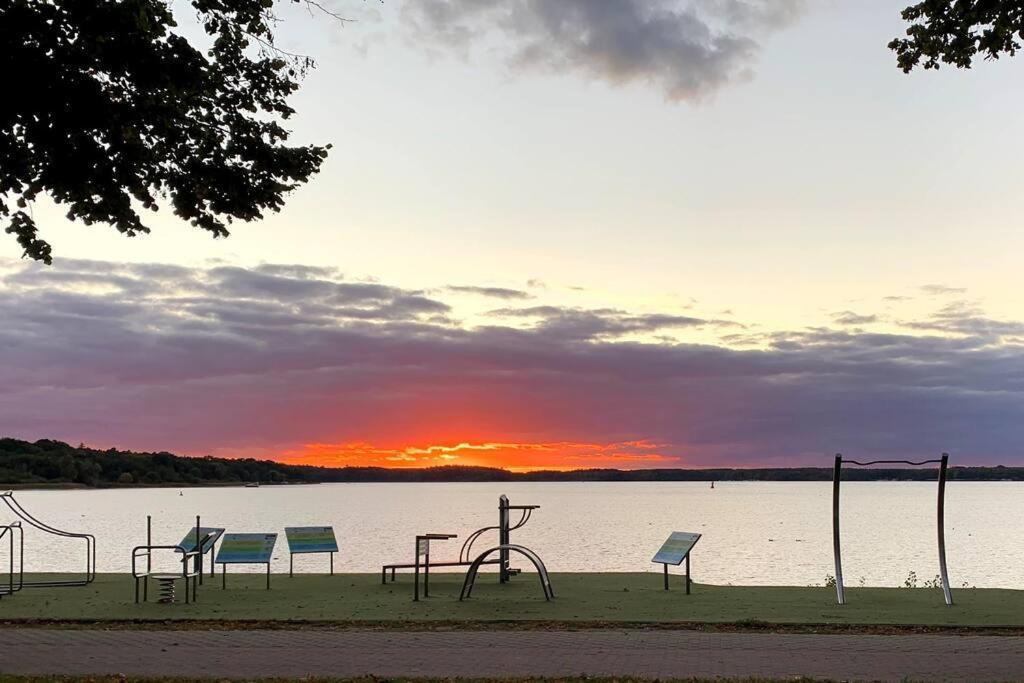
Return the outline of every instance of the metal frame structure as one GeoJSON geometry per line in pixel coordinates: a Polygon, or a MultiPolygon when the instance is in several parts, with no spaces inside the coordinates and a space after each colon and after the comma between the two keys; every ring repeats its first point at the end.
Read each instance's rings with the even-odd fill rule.
{"type": "Polygon", "coordinates": [[[11,595],[23,589],[24,579],[24,534],[20,521],[0,526],[0,542],[6,535],[8,539],[9,551],[9,562],[8,581],[6,586],[0,584],[0,598],[6,595],[11,595]],[[18,578],[15,582],[15,566],[16,546],[18,550],[17,573],[18,578]],[[17,547],[15,543],[15,537],[16,533],[19,539],[17,547]]]}
{"type": "Polygon", "coordinates": [[[15,515],[19,518],[21,522],[50,535],[66,538],[82,539],[85,543],[85,571],[81,578],[62,580],[51,579],[47,580],[25,581],[23,567],[20,576],[20,587],[65,587],[84,586],[92,583],[96,576],[96,540],[94,535],[68,532],[53,527],[39,520],[26,510],[14,497],[14,491],[0,492],[0,498],[15,515]]]}
{"type": "MultiPolygon", "coordinates": [[[[193,579],[192,600],[196,601],[198,585],[202,585],[204,574],[203,555],[213,552],[216,542],[223,533],[223,529],[216,529],[201,536],[201,517],[196,515],[194,530],[186,534],[182,542],[176,545],[154,545],[152,538],[152,516],[146,515],[146,544],[132,548],[132,573],[135,586],[135,602],[139,603],[139,589],[141,580],[143,601],[148,601],[149,578],[160,581],[162,594],[169,591],[173,597],[173,580],[184,578],[186,583],[185,602],[189,603],[188,579],[193,579]],[[173,550],[181,554],[182,574],[153,574],[152,555],[153,550],[173,550]],[[142,557],[146,557],[146,570],[140,573],[136,562],[142,557]],[[186,547],[184,543],[193,532],[195,540],[193,544],[186,547]],[[188,567],[190,560],[193,566],[190,572],[188,567]]],[[[211,561],[211,577],[214,568],[211,561]]]]}
{"type": "Polygon", "coordinates": [[[533,551],[523,546],[511,544],[503,544],[484,551],[471,564],[466,575],[459,599],[461,601],[470,597],[480,566],[486,563],[487,556],[497,552],[503,557],[508,557],[511,551],[522,555],[531,561],[537,570],[546,602],[554,598],[554,594],[546,568],[540,557],[533,551]]]}
{"type": "MultiPolygon", "coordinates": [[[[153,545],[135,546],[132,552],[132,572],[134,583],[135,604],[140,603],[140,583],[142,587],[142,601],[148,601],[148,586],[150,578],[156,580],[160,587],[160,602],[165,603],[173,602],[173,584],[178,579],[182,579],[184,583],[186,605],[190,602],[189,584],[192,584],[191,601],[196,602],[198,598],[198,587],[202,571],[194,557],[202,553],[198,550],[190,551],[179,545],[153,545]],[[182,566],[181,574],[159,573],[152,573],[152,552],[161,550],[174,551],[182,556],[180,561],[182,566]],[[139,559],[144,556],[148,567],[145,572],[139,572],[137,564],[139,559]],[[189,571],[189,559],[193,560],[192,571],[189,571]]],[[[210,536],[205,536],[201,541],[206,542],[210,536]]]]}
{"type": "Polygon", "coordinates": [[[864,467],[880,464],[899,464],[911,466],[920,466],[932,464],[939,464],[937,506],[937,535],[940,576],[945,602],[948,607],[954,604],[948,576],[945,547],[944,520],[944,504],[949,454],[943,453],[939,459],[919,461],[895,460],[878,460],[863,462],[852,460],[844,460],[841,454],[835,455],[833,483],[833,538],[836,586],[838,604],[845,604],[845,591],[842,572],[840,526],[840,488],[842,467],[844,463],[864,467]]]}
{"type": "MultiPolygon", "coordinates": [[[[468,535],[460,550],[458,560],[433,563],[429,566],[442,567],[470,566],[473,562],[471,554],[474,543],[486,532],[498,531],[499,546],[510,545],[510,533],[521,528],[529,521],[533,510],[538,509],[540,505],[527,505],[513,506],[506,495],[500,495],[498,507],[499,517],[497,525],[483,527],[468,535]],[[520,517],[515,523],[511,523],[511,511],[521,511],[520,517]]],[[[501,584],[507,582],[511,576],[518,574],[519,570],[510,566],[509,551],[505,550],[500,553],[498,558],[486,560],[483,564],[499,565],[499,576],[501,584]]],[[[418,565],[418,555],[414,563],[397,563],[382,565],[382,584],[387,583],[389,571],[392,583],[396,580],[396,569],[415,569],[418,565]]]]}
{"type": "Polygon", "coordinates": [[[423,556],[425,561],[423,565],[424,571],[423,588],[423,598],[429,597],[429,588],[430,546],[431,541],[440,540],[450,540],[458,537],[453,534],[425,534],[416,536],[415,562],[414,575],[414,596],[413,601],[419,601],[420,597],[419,585],[420,565],[419,557],[423,556]]]}

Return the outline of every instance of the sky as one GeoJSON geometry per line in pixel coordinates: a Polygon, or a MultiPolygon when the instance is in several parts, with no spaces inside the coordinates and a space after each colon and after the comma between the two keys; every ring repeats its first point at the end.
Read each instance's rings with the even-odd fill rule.
{"type": "MultiPolygon", "coordinates": [[[[1024,308],[1019,301],[1024,142],[1017,120],[1024,101],[1024,61],[1004,59],[970,69],[902,74],[886,44],[903,31],[900,2],[803,0],[340,0],[328,5],[352,23],[285,6],[277,33],[281,47],[315,56],[317,65],[294,98],[293,141],[334,145],[322,172],[289,198],[283,210],[217,241],[161,210],[148,221],[153,234],[129,239],[106,226],[73,224],[44,199],[31,208],[44,238],[55,246],[53,267],[22,261],[14,239],[0,240],[0,434],[93,445],[334,465],[428,466],[450,464],[535,468],[829,465],[831,454],[914,457],[951,452],[954,464],[1024,464],[1024,308]]],[[[178,11],[184,33],[194,31],[186,11],[178,11]]]]}

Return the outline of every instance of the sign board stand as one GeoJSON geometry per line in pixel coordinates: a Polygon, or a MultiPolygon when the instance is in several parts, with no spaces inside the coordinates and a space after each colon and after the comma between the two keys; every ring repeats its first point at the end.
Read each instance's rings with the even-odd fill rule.
{"type": "Polygon", "coordinates": [[[652,560],[653,563],[663,564],[664,590],[669,590],[669,565],[679,566],[685,562],[685,592],[688,596],[691,592],[690,553],[695,544],[700,540],[701,534],[682,532],[672,532],[652,560]]]}
{"type": "Polygon", "coordinates": [[[220,548],[214,562],[222,565],[222,589],[226,589],[226,564],[262,564],[266,566],[266,589],[270,590],[271,559],[277,537],[277,533],[229,533],[222,536],[220,548]]]}
{"type": "Polygon", "coordinates": [[[289,577],[294,577],[294,554],[302,554],[329,553],[330,575],[334,575],[333,564],[334,554],[339,551],[333,527],[324,526],[322,527],[286,527],[285,531],[290,553],[289,577]]]}

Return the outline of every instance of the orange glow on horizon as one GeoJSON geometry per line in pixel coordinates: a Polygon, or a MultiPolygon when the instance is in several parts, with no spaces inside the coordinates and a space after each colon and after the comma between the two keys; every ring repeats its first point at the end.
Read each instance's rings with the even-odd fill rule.
{"type": "Polygon", "coordinates": [[[476,442],[463,441],[451,443],[384,447],[365,442],[325,443],[308,443],[280,454],[279,460],[287,463],[335,467],[353,466],[359,467],[414,468],[434,467],[448,465],[494,467],[512,471],[563,470],[598,468],[630,469],[644,467],[679,467],[680,458],[659,452],[664,446],[643,440],[603,444],[564,441],[540,443],[476,442]]]}

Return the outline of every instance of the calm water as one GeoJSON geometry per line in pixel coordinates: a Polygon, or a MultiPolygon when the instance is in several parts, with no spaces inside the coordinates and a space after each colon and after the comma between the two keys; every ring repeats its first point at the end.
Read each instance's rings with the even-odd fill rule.
{"type": "MultiPolygon", "coordinates": [[[[230,531],[279,532],[274,571],[287,571],[288,555],[283,529],[286,525],[334,525],[342,549],[335,561],[337,571],[372,572],[388,561],[410,560],[414,534],[428,532],[467,534],[477,528],[496,523],[498,494],[506,493],[513,503],[542,505],[526,527],[514,533],[512,540],[537,550],[552,571],[659,571],[649,560],[671,530],[694,531],[704,534],[693,555],[694,578],[709,583],[804,585],[823,582],[832,567],[830,483],[723,483],[711,490],[707,483],[545,483],[343,484],[246,488],[177,489],[66,491],[22,491],[16,495],[29,511],[58,528],[97,535],[100,572],[124,572],[129,569],[131,548],[145,541],[145,515],[153,515],[155,542],[177,543],[199,513],[205,525],[226,527],[230,531]]],[[[924,580],[938,574],[935,543],[935,484],[902,482],[847,483],[843,485],[844,576],[848,585],[900,585],[911,570],[924,580]]],[[[1024,483],[949,483],[947,491],[947,542],[951,583],[1024,589],[1024,483]]],[[[26,568],[30,571],[63,571],[81,566],[79,547],[70,541],[46,538],[31,530],[26,533],[26,568]]],[[[325,556],[305,556],[296,559],[296,571],[326,571],[325,556]]],[[[433,551],[437,560],[457,556],[461,539],[433,551]]],[[[6,506],[0,506],[0,522],[10,518],[6,506]]]]}

